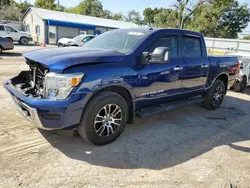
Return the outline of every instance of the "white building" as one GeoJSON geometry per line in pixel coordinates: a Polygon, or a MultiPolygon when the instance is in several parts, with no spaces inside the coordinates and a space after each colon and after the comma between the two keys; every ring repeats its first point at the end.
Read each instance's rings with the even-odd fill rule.
{"type": "Polygon", "coordinates": [[[62,12],[43,9],[38,8],[30,7],[22,17],[23,23],[27,31],[29,31],[35,41],[41,43],[45,42],[48,44],[55,44],[59,39],[63,37],[67,37],[72,38],[80,34],[100,34],[107,31],[120,28],[128,28],[139,27],[136,24],[127,22],[101,18],[81,15],[62,12]]]}

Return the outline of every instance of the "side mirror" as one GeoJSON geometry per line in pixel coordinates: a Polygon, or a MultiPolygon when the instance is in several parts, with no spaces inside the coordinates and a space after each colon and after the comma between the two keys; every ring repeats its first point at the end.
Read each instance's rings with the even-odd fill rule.
{"type": "Polygon", "coordinates": [[[169,49],[166,47],[157,47],[151,55],[150,53],[150,58],[149,62],[152,63],[168,63],[169,59],[169,49]]]}
{"type": "Polygon", "coordinates": [[[148,64],[150,59],[150,53],[148,52],[143,52],[141,58],[142,65],[143,64],[148,64]]]}

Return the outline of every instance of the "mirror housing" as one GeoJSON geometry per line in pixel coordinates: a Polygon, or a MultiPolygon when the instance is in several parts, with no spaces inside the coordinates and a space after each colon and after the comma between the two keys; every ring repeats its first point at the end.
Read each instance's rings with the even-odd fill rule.
{"type": "Polygon", "coordinates": [[[168,63],[169,59],[169,48],[165,47],[157,47],[151,55],[150,53],[150,58],[149,62],[152,63],[168,63]]]}

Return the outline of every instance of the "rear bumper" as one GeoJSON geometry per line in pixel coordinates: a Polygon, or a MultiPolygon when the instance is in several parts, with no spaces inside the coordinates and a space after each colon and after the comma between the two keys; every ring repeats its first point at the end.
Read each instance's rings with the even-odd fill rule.
{"type": "Polygon", "coordinates": [[[30,97],[26,97],[16,90],[14,86],[8,81],[3,85],[6,89],[11,95],[15,103],[16,108],[19,113],[25,118],[30,121],[34,124],[39,128],[48,130],[59,129],[73,128],[80,123],[81,118],[84,107],[87,102],[87,94],[83,93],[79,94],[72,94],[68,99],[55,101],[39,99],[35,99],[30,97]]]}
{"type": "Polygon", "coordinates": [[[14,49],[14,45],[10,43],[10,44],[5,45],[1,46],[3,47],[3,50],[10,50],[14,49]]]}

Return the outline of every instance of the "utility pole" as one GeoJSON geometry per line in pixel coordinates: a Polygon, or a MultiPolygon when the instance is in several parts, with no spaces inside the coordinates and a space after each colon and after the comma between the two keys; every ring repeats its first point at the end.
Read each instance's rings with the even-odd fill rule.
{"type": "Polygon", "coordinates": [[[180,25],[180,29],[183,29],[183,23],[184,25],[183,21],[184,23],[184,18],[186,7],[188,0],[185,0],[184,6],[182,14],[181,24],[180,25]]]}

